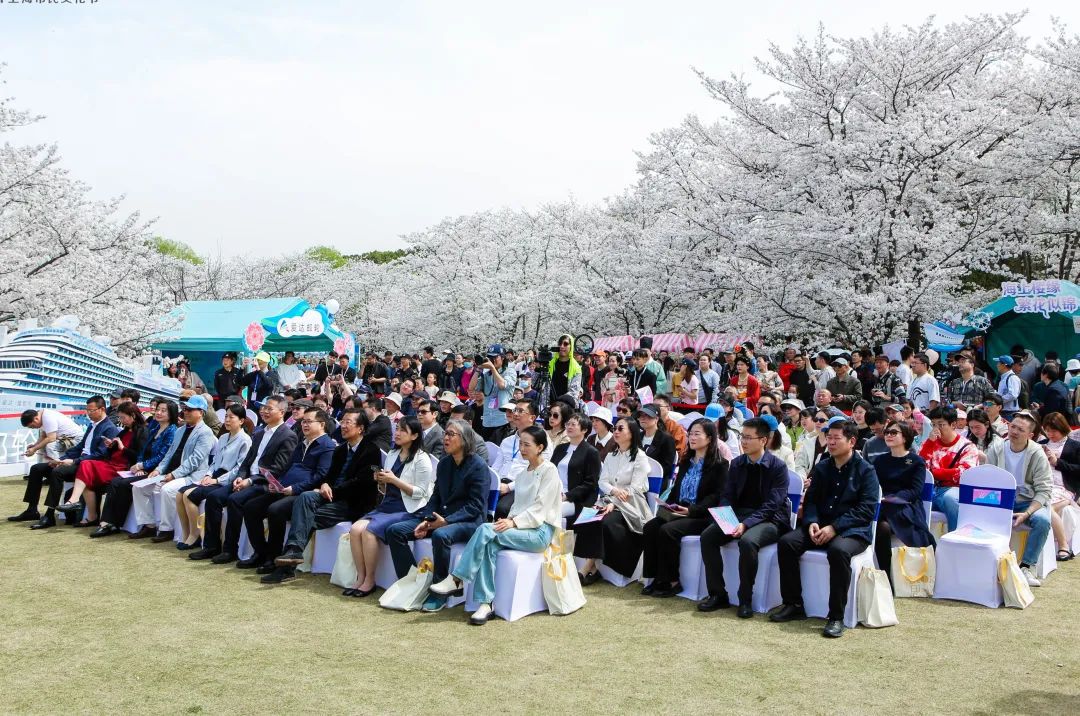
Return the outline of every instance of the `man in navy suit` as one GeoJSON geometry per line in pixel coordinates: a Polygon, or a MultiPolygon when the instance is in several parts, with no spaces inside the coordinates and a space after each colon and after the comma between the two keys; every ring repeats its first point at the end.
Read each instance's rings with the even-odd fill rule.
{"type": "MultiPolygon", "coordinates": [[[[65,452],[58,461],[50,458],[31,467],[27,486],[23,498],[28,507],[22,515],[29,521],[37,516],[39,499],[43,482],[48,479],[49,487],[45,501],[47,510],[30,529],[43,529],[56,525],[54,509],[60,504],[64,482],[73,482],[79,463],[84,460],[105,459],[109,450],[106,441],[118,436],[119,428],[107,417],[106,402],[103,396],[93,396],[86,401],[85,413],[91,423],[79,443],[65,452]]],[[[80,515],[71,522],[76,523],[80,515]]]]}
{"type": "Polygon", "coordinates": [[[264,424],[253,436],[251,446],[238,470],[238,475],[231,485],[213,486],[205,496],[205,534],[202,549],[189,555],[189,559],[196,560],[212,559],[214,564],[226,564],[236,560],[241,527],[243,523],[243,506],[247,501],[267,492],[265,470],[279,481],[289,468],[298,440],[297,434],[283,423],[289,404],[284,396],[274,395],[263,400],[259,415],[264,424]],[[223,545],[220,537],[222,513],[228,503],[229,516],[223,545]]]}

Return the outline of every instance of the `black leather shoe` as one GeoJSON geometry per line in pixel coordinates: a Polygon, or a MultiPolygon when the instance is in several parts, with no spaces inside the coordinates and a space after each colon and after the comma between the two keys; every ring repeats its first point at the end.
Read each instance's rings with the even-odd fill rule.
{"type": "Polygon", "coordinates": [[[737,617],[744,619],[748,619],[753,617],[753,610],[750,604],[740,604],[737,611],[737,617]]]}
{"type": "Polygon", "coordinates": [[[174,532],[170,530],[171,531],[160,531],[155,534],[151,539],[151,543],[160,543],[167,542],[173,540],[174,536],[174,532]]]}
{"type": "Polygon", "coordinates": [[[778,623],[806,619],[806,614],[803,606],[797,606],[784,604],[775,612],[768,617],[770,621],[778,623]]]}
{"type": "Polygon", "coordinates": [[[275,568],[273,572],[263,577],[260,581],[265,584],[278,584],[295,579],[295,570],[291,567],[283,566],[275,568]]]}
{"type": "Polygon", "coordinates": [[[261,575],[266,575],[270,574],[274,572],[276,568],[275,564],[271,561],[267,561],[269,562],[265,562],[256,569],[256,574],[261,575]]]}
{"type": "Polygon", "coordinates": [[[236,556],[231,553],[226,552],[222,552],[211,558],[211,562],[218,565],[227,564],[236,560],[236,556]]]}
{"type": "Polygon", "coordinates": [[[30,529],[37,530],[54,527],[56,524],[55,518],[51,514],[47,514],[42,517],[36,522],[30,526],[30,529]]]}
{"type": "Polygon", "coordinates": [[[148,525],[144,525],[136,532],[129,535],[128,538],[134,540],[152,537],[156,534],[156,530],[148,525]]]}
{"type": "Polygon", "coordinates": [[[654,589],[653,596],[659,598],[668,598],[676,596],[682,589],[681,585],[677,582],[667,586],[654,589]]]}
{"type": "Polygon", "coordinates": [[[838,620],[829,620],[824,628],[822,633],[824,637],[831,638],[838,638],[842,636],[845,628],[842,621],[838,620]]]}
{"type": "Polygon", "coordinates": [[[242,569],[255,569],[263,564],[265,560],[264,560],[257,554],[248,559],[240,560],[236,563],[236,567],[242,569]]]}
{"type": "Polygon", "coordinates": [[[276,558],[275,564],[280,567],[289,567],[291,568],[303,563],[303,553],[293,550],[287,552],[276,558]]]}
{"type": "Polygon", "coordinates": [[[731,605],[726,595],[709,595],[697,604],[697,609],[702,612],[709,612],[729,608],[731,605]]]}
{"type": "Polygon", "coordinates": [[[39,520],[41,516],[38,511],[27,509],[17,515],[9,516],[6,521],[13,522],[22,522],[39,520]]]}
{"type": "Polygon", "coordinates": [[[105,526],[101,526],[89,535],[92,538],[99,538],[113,535],[121,531],[119,528],[112,525],[107,525],[105,526]]]}
{"type": "Polygon", "coordinates": [[[213,558],[219,554],[218,550],[203,548],[188,555],[188,558],[192,560],[205,560],[213,558]]]}
{"type": "Polygon", "coordinates": [[[640,592],[642,595],[649,596],[653,595],[655,591],[655,580],[649,584],[642,587],[640,592]]]}
{"type": "Polygon", "coordinates": [[[180,551],[186,551],[198,548],[201,548],[202,544],[201,538],[197,538],[193,543],[178,542],[176,545],[176,549],[180,551]]]}
{"type": "Polygon", "coordinates": [[[65,514],[72,513],[77,513],[83,511],[83,506],[81,502],[67,502],[55,508],[57,512],[60,512],[65,514]]]}
{"type": "Polygon", "coordinates": [[[588,574],[582,575],[580,579],[581,583],[586,586],[591,585],[595,583],[601,579],[601,576],[598,570],[596,570],[588,574]]]}

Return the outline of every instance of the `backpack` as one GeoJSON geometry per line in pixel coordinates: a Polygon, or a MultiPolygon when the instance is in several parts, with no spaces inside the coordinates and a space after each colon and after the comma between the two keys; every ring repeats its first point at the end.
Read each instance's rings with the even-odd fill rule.
{"type": "Polygon", "coordinates": [[[1017,375],[1020,386],[1020,390],[1018,398],[1018,406],[1022,409],[1028,408],[1030,404],[1030,391],[1025,381],[1017,375]]]}

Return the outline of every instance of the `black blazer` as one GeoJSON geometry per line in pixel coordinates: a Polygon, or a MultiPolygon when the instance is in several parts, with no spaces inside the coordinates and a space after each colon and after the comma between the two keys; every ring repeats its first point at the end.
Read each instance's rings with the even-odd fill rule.
{"type": "Polygon", "coordinates": [[[645,449],[646,455],[656,460],[661,466],[663,470],[663,479],[661,491],[665,490],[670,483],[677,457],[677,453],[673,437],[662,428],[658,428],[650,445],[645,449]]]}
{"type": "Polygon", "coordinates": [[[669,496],[668,502],[672,504],[679,504],[688,508],[688,516],[696,518],[709,517],[708,509],[717,506],[723,496],[727,484],[729,467],[728,461],[720,456],[714,463],[704,465],[702,471],[695,502],[691,503],[679,501],[679,493],[685,475],[690,468],[692,456],[688,450],[688,457],[684,459],[680,466],[679,474],[675,481],[669,496]]]}
{"type": "Polygon", "coordinates": [[[329,483],[333,491],[333,501],[338,502],[343,500],[355,511],[365,513],[374,508],[377,500],[377,485],[372,467],[381,467],[382,459],[380,448],[366,435],[356,447],[354,455],[347,468],[343,469],[350,447],[345,441],[334,449],[329,469],[318,484],[329,483]]]}
{"type": "MultiPolygon", "coordinates": [[[[584,505],[594,505],[598,495],[598,482],[601,466],[599,451],[593,446],[583,440],[571,455],[567,467],[567,501],[575,503],[575,515],[580,512],[584,505]]],[[[551,460],[552,464],[558,465],[565,457],[570,447],[569,443],[563,443],[554,448],[551,460]]]]}
{"type": "MultiPolygon", "coordinates": [[[[148,441],[148,432],[146,427],[143,426],[136,429],[129,447],[124,450],[125,459],[129,466],[133,465],[138,462],[143,452],[148,441]]],[[[131,429],[125,427],[117,437],[118,438],[131,429]]]]}
{"type": "Polygon", "coordinates": [[[1061,472],[1064,485],[1071,491],[1075,493],[1080,492],[1080,440],[1067,439],[1057,463],[1057,469],[1061,472]]]}
{"type": "Polygon", "coordinates": [[[390,420],[386,415],[379,415],[375,420],[371,422],[365,434],[365,440],[371,440],[381,449],[389,453],[391,449],[392,435],[392,428],[390,420]]]}
{"type": "MultiPolygon", "coordinates": [[[[267,469],[279,480],[289,468],[298,440],[296,433],[282,423],[273,432],[270,437],[270,441],[264,450],[258,467],[267,469]]],[[[260,445],[265,435],[265,428],[260,428],[254,434],[251,445],[238,471],[238,475],[245,478],[249,475],[260,445]]]]}

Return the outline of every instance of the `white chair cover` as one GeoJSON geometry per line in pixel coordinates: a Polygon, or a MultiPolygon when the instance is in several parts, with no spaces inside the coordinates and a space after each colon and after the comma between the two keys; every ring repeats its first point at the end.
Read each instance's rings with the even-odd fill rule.
{"type": "MultiPolygon", "coordinates": [[[[921,497],[923,502],[926,520],[929,527],[932,517],[932,505],[935,489],[935,481],[931,470],[926,470],[925,480],[921,497]]],[[[945,519],[943,513],[941,518],[945,519]]]]}
{"type": "Polygon", "coordinates": [[[1010,550],[1012,507],[1015,497],[1016,481],[1009,472],[995,466],[983,465],[966,470],[961,476],[958,530],[943,535],[938,541],[936,550],[937,570],[934,598],[966,601],[995,608],[1001,605],[1003,597],[998,578],[998,560],[1010,550]],[[968,534],[969,526],[977,528],[984,534],[968,534]]]}
{"type": "MultiPolygon", "coordinates": [[[[548,610],[543,594],[542,579],[543,553],[504,549],[499,552],[496,559],[495,582],[495,595],[492,607],[495,614],[506,621],[514,621],[530,614],[548,610]]],[[[478,605],[470,587],[467,591],[466,611],[475,611],[478,605]]]]}
{"type": "Polygon", "coordinates": [[[656,501],[659,495],[663,480],[663,469],[659,462],[650,457],[648,458],[649,466],[649,477],[648,475],[649,486],[647,494],[647,499],[650,507],[655,513],[656,501]]]}
{"type": "MultiPolygon", "coordinates": [[[[413,552],[415,559],[418,563],[425,558],[433,560],[433,554],[431,542],[429,538],[413,541],[413,552]]],[[[456,565],[466,545],[465,541],[451,545],[451,556],[449,565],[449,569],[452,571],[456,565]]],[[[459,597],[450,597],[447,603],[448,606],[453,607],[463,603],[468,599],[471,599],[471,583],[466,583],[465,594],[459,597]]]]}
{"type": "Polygon", "coordinates": [[[503,458],[500,447],[491,441],[486,442],[487,452],[487,463],[489,467],[498,470],[502,462],[502,458],[503,458]]]}
{"type": "MultiPolygon", "coordinates": [[[[1057,569],[1056,545],[1052,531],[1048,535],[1034,569],[1035,575],[1040,581],[1057,569]]],[[[1014,529],[1010,542],[1011,549],[1016,554],[1017,562],[1019,563],[1030,535],[1030,527],[1026,524],[1014,529]]]]}
{"type": "Polygon", "coordinates": [[[311,573],[316,574],[331,574],[337,556],[338,544],[342,535],[348,533],[351,527],[351,523],[347,521],[342,521],[329,528],[316,531],[312,537],[314,543],[311,573]]]}
{"type": "MultiPolygon", "coordinates": [[[[643,567],[643,559],[640,557],[633,575],[629,578],[615,571],[603,564],[602,560],[596,560],[597,569],[604,580],[616,587],[622,588],[641,580],[641,575],[643,567]]],[[[575,563],[580,574],[586,560],[582,558],[575,558],[575,563]]]]}
{"type": "Polygon", "coordinates": [[[679,575],[679,580],[683,589],[677,596],[696,601],[704,599],[708,594],[701,552],[700,535],[682,537],[681,541],[679,575]]]}

